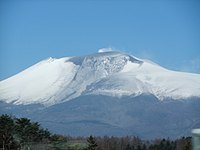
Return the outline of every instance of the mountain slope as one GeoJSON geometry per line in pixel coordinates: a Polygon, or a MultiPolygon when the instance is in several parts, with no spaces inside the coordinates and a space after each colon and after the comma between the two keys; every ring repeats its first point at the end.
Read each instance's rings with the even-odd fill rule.
{"type": "Polygon", "coordinates": [[[119,97],[114,97],[99,95],[88,95],[84,96],[81,96],[69,101],[64,102],[60,104],[56,104],[49,107],[43,107],[40,105],[18,105],[3,103],[0,102],[0,114],[5,113],[9,114],[11,113],[17,116],[30,118],[41,123],[43,127],[47,128],[54,133],[75,136],[87,136],[91,135],[102,136],[108,135],[109,136],[138,136],[142,138],[154,139],[157,138],[179,138],[183,136],[191,136],[191,129],[200,127],[200,118],[199,116],[200,112],[199,105],[200,107],[200,102],[199,98],[195,98],[179,101],[170,100],[166,101],[160,101],[152,95],[142,95],[134,97],[128,96],[119,97]]]}
{"type": "Polygon", "coordinates": [[[83,95],[100,95],[115,96],[119,97],[127,95],[137,96],[143,94],[152,94],[160,100],[169,99],[186,99],[192,97],[200,97],[200,75],[197,74],[178,72],[168,70],[152,62],[136,58],[136,57],[119,52],[115,52],[103,52],[91,55],[80,57],[68,57],[57,59],[51,58],[44,60],[14,76],[0,82],[0,100],[8,103],[21,104],[42,104],[49,106],[67,101],[83,95]]]}

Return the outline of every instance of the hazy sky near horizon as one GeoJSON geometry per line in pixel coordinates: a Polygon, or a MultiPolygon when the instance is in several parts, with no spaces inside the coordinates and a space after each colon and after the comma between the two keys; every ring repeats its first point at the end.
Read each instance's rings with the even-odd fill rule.
{"type": "Polygon", "coordinates": [[[200,73],[200,1],[198,0],[143,0],[107,0],[65,0],[10,0],[0,0],[0,80],[7,78],[48,57],[54,57],[58,58],[68,56],[77,56],[95,53],[102,48],[108,47],[128,53],[140,58],[150,59],[155,62],[168,69],[198,73],[200,73]]]}

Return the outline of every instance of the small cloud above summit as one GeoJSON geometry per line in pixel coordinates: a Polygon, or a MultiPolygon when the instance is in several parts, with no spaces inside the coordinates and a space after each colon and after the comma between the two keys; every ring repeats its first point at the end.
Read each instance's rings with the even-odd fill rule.
{"type": "Polygon", "coordinates": [[[99,53],[105,52],[116,51],[112,48],[103,48],[98,50],[99,53]]]}

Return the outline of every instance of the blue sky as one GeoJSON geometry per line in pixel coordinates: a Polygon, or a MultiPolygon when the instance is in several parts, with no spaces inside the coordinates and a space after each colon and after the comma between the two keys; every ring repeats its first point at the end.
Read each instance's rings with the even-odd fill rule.
{"type": "Polygon", "coordinates": [[[99,48],[109,47],[123,51],[141,58],[145,58],[150,59],[159,64],[169,69],[176,70],[200,73],[200,1],[196,0],[131,0],[77,0],[23,0],[0,0],[0,81],[15,74],[36,63],[41,60],[51,56],[57,58],[67,56],[74,56],[85,55],[97,52],[99,48]]]}

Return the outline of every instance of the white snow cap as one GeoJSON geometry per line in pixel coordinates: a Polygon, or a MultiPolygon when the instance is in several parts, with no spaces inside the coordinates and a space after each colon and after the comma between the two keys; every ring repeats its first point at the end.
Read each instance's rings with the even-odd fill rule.
{"type": "Polygon", "coordinates": [[[97,51],[100,53],[113,51],[116,51],[112,48],[102,48],[97,51]]]}
{"type": "Polygon", "coordinates": [[[74,98],[85,95],[92,95],[123,96],[135,95],[134,96],[145,94],[152,94],[160,100],[171,99],[177,100],[186,99],[192,97],[198,97],[200,100],[200,74],[187,73],[168,70],[154,63],[137,58],[119,51],[115,51],[111,48],[103,48],[99,50],[100,53],[77,57],[66,57],[57,59],[51,58],[42,61],[19,73],[18,74],[0,82],[0,100],[9,103],[22,104],[26,105],[27,104],[39,103],[48,106],[74,99],[74,98]]]}

